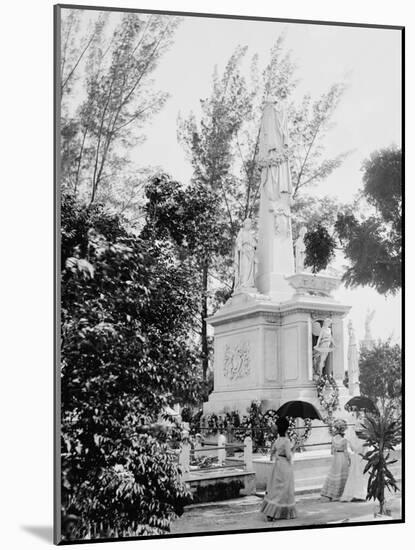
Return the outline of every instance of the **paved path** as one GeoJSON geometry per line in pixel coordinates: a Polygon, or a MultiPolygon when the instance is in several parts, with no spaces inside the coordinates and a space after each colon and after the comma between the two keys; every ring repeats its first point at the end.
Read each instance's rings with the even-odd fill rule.
{"type": "MultiPolygon", "coordinates": [[[[353,502],[349,503],[324,501],[316,494],[300,496],[297,500],[297,518],[293,520],[283,520],[268,522],[259,510],[262,499],[257,496],[251,496],[225,501],[187,506],[182,517],[172,524],[171,532],[176,534],[183,533],[253,529],[266,529],[280,527],[289,527],[303,525],[321,525],[331,523],[336,523],[366,521],[375,521],[373,513],[375,508],[374,502],[353,502]]],[[[401,505],[400,492],[390,499],[392,515],[390,519],[401,519],[401,505]]]]}

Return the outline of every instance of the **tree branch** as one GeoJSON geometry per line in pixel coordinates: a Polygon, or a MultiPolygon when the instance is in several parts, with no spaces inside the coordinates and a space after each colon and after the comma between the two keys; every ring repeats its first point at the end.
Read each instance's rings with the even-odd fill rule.
{"type": "MultiPolygon", "coordinates": [[[[66,78],[61,85],[61,93],[62,93],[65,87],[74,73],[79,64],[92,42],[96,34],[96,30],[92,33],[91,37],[85,47],[82,51],[76,62],[66,78]]],[[[62,77],[63,79],[63,74],[62,77]]]]}
{"type": "Polygon", "coordinates": [[[313,145],[316,139],[322,123],[322,121],[320,121],[309,145],[306,155],[302,164],[301,169],[297,178],[297,183],[294,190],[293,195],[293,199],[294,199],[297,193],[298,189],[300,185],[301,178],[307,161],[311,151],[313,145]]]}

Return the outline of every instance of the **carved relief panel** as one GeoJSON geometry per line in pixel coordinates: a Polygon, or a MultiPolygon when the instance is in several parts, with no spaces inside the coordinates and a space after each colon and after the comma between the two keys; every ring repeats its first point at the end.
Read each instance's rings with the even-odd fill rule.
{"type": "Polygon", "coordinates": [[[232,346],[233,345],[228,344],[225,346],[224,357],[223,373],[225,377],[232,381],[249,376],[251,371],[250,362],[250,345],[248,341],[244,341],[232,346]]]}

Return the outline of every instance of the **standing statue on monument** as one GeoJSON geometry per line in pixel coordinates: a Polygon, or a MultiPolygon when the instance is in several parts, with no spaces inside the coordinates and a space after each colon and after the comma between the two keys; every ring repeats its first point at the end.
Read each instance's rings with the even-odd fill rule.
{"type": "Polygon", "coordinates": [[[275,217],[275,230],[290,235],[290,222],[292,199],[292,185],[289,161],[289,151],[288,116],[284,98],[275,105],[269,96],[265,106],[261,124],[259,151],[259,157],[263,168],[261,176],[261,183],[264,187],[268,201],[269,211],[273,212],[275,217]]]}
{"type": "Polygon", "coordinates": [[[354,396],[356,395],[360,395],[359,383],[360,385],[359,376],[359,358],[357,345],[356,338],[353,326],[351,319],[350,318],[348,325],[348,329],[349,339],[347,359],[348,359],[348,369],[349,387],[349,391],[350,395],[354,396]]]}
{"type": "Polygon", "coordinates": [[[256,241],[252,227],[251,219],[246,218],[237,236],[235,246],[234,268],[235,278],[235,290],[242,288],[253,288],[254,284],[256,257],[256,241]]]}
{"type": "Polygon", "coordinates": [[[295,243],[295,269],[296,273],[304,272],[304,265],[306,248],[304,240],[305,236],[307,232],[307,228],[305,226],[301,226],[299,233],[299,236],[295,243]]]}
{"type": "MultiPolygon", "coordinates": [[[[332,352],[335,346],[331,328],[332,324],[332,320],[330,318],[326,318],[323,323],[318,339],[316,346],[313,347],[319,354],[318,370],[318,374],[321,375],[323,374],[323,370],[329,353],[332,352]]],[[[326,374],[332,374],[331,372],[327,372],[326,368],[326,374]]]]}

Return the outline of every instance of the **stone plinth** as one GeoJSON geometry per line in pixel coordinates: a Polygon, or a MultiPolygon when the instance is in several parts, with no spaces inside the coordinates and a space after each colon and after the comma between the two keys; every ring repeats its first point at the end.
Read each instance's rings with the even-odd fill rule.
{"type": "Polygon", "coordinates": [[[336,346],[330,357],[333,374],[339,386],[342,400],[348,397],[347,390],[342,384],[344,376],[343,319],[351,307],[340,304],[328,296],[294,295],[291,299],[284,302],[278,302],[254,292],[242,293],[235,296],[208,321],[214,328],[214,390],[204,405],[204,414],[214,413],[220,414],[228,410],[237,410],[242,414],[246,414],[246,410],[254,399],[262,401],[265,409],[277,409],[286,402],[292,400],[300,400],[309,401],[319,408],[319,404],[313,377],[312,354],[313,343],[312,336],[312,325],[313,321],[331,317],[333,321],[332,330],[336,346]]]}

